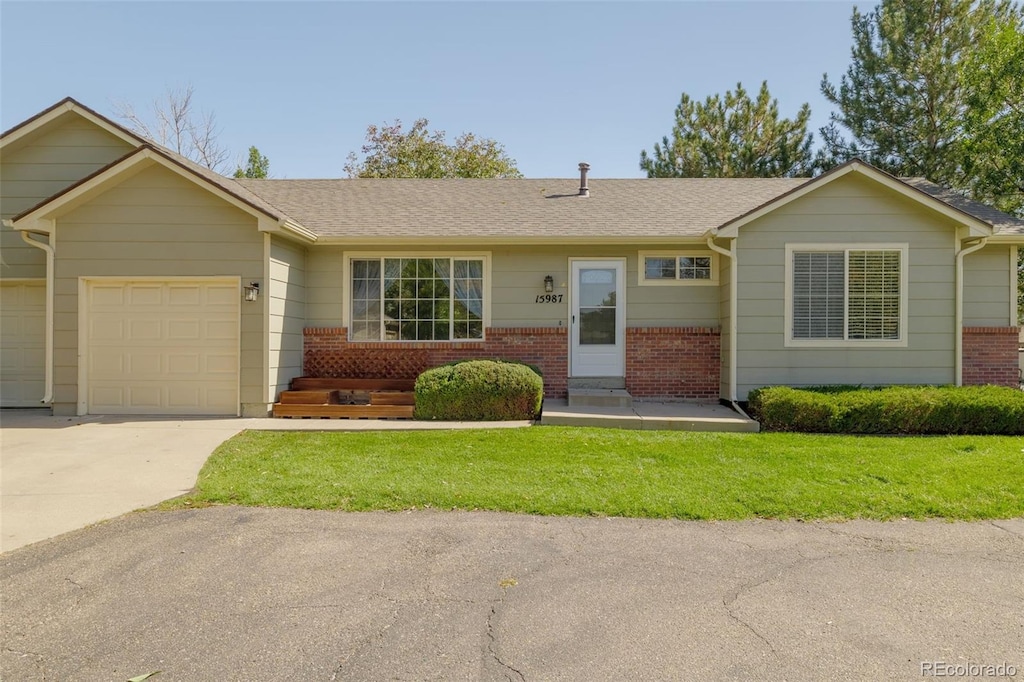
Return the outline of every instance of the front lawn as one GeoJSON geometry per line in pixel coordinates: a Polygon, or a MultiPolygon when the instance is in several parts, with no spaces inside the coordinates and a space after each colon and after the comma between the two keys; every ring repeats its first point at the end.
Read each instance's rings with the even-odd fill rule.
{"type": "Polygon", "coordinates": [[[1008,518],[1024,515],[1024,439],[1017,437],[867,437],[785,434],[738,434],[622,431],[590,428],[535,427],[519,429],[444,431],[328,432],[244,432],[221,445],[202,470],[194,494],[166,503],[165,508],[217,504],[347,510],[478,509],[549,515],[588,515],[694,519],[797,518],[808,519],[939,517],[954,519],[1008,518]]]}

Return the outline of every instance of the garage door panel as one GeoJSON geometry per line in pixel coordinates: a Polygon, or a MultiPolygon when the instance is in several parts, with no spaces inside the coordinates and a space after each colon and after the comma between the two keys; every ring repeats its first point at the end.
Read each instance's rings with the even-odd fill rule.
{"type": "Polygon", "coordinates": [[[202,290],[203,288],[197,285],[170,285],[167,290],[167,301],[169,306],[184,306],[195,307],[199,306],[203,303],[202,290]]]}
{"type": "Polygon", "coordinates": [[[191,353],[187,354],[169,354],[167,357],[167,372],[171,375],[179,375],[183,374],[192,375],[198,375],[202,370],[202,355],[198,353],[191,353]]]}
{"type": "Polygon", "coordinates": [[[105,348],[92,348],[88,360],[88,370],[91,376],[109,375],[120,376],[125,374],[125,365],[128,360],[126,355],[116,350],[112,350],[105,348]]]}
{"type": "Polygon", "coordinates": [[[238,337],[238,323],[234,320],[210,320],[206,322],[204,335],[206,339],[220,341],[235,341],[238,337]]]}
{"type": "Polygon", "coordinates": [[[139,307],[160,306],[163,302],[165,287],[163,284],[136,284],[128,286],[127,291],[126,304],[130,307],[139,307]]]}
{"type": "Polygon", "coordinates": [[[90,289],[88,297],[88,301],[91,308],[95,309],[101,306],[113,306],[120,307],[124,305],[125,301],[125,289],[120,285],[93,285],[90,289]]]}
{"type": "MultiPolygon", "coordinates": [[[[98,305],[89,311],[90,327],[97,334],[89,341],[88,412],[119,414],[238,414],[239,337],[238,324],[240,294],[237,284],[195,281],[177,282],[124,282],[119,284],[125,292],[122,306],[98,305]],[[222,296],[230,291],[230,299],[222,296]],[[221,301],[211,306],[211,300],[221,301]]],[[[117,300],[115,295],[105,295],[104,301],[117,300]]]]}
{"type": "Polygon", "coordinates": [[[193,317],[192,319],[173,319],[167,321],[166,334],[168,339],[178,341],[188,341],[199,340],[203,338],[201,331],[204,321],[193,317]]]}
{"type": "Polygon", "coordinates": [[[44,282],[0,282],[0,407],[38,407],[45,391],[45,313],[46,291],[44,282]]]}
{"type": "Polygon", "coordinates": [[[128,320],[128,334],[124,341],[162,341],[164,336],[162,320],[156,319],[133,319],[128,320]]]}

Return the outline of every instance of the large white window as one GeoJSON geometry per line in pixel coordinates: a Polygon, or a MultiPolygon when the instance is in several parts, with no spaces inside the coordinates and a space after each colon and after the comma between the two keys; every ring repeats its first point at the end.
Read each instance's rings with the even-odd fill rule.
{"type": "Polygon", "coordinates": [[[878,346],[906,345],[907,297],[907,244],[837,245],[799,245],[787,245],[786,298],[786,345],[809,345],[878,346]]]}
{"type": "Polygon", "coordinates": [[[350,278],[350,339],[356,341],[394,340],[399,341],[437,341],[482,339],[484,334],[484,279],[485,259],[481,257],[402,257],[352,257],[349,262],[350,278]]]}
{"type": "Polygon", "coordinates": [[[639,285],[689,285],[718,284],[717,255],[713,251],[655,251],[639,252],[639,285]]]}

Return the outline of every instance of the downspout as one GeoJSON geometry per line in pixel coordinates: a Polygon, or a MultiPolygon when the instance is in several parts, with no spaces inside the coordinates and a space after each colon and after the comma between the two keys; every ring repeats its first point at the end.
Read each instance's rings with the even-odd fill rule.
{"type": "Polygon", "coordinates": [[[44,395],[40,402],[44,404],[52,403],[53,395],[53,348],[54,292],[54,250],[51,244],[30,237],[30,232],[21,230],[21,237],[28,244],[41,249],[46,253],[46,300],[45,355],[44,360],[45,374],[44,395]]]}
{"type": "Polygon", "coordinates": [[[737,333],[738,313],[737,309],[738,293],[738,277],[737,238],[730,239],[730,248],[727,250],[715,244],[713,236],[709,236],[706,243],[710,249],[730,259],[730,295],[729,308],[730,342],[728,363],[729,371],[729,401],[732,408],[745,417],[750,418],[738,404],[737,377],[738,354],[737,349],[737,333]]]}
{"type": "Polygon", "coordinates": [[[965,248],[961,247],[956,256],[955,322],[955,386],[962,386],[963,362],[963,262],[965,256],[982,248],[987,244],[987,238],[981,237],[977,243],[965,248]]]}

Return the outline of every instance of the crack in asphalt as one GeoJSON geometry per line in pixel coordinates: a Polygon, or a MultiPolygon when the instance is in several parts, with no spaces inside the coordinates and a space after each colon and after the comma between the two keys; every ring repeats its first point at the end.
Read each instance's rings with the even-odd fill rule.
{"type": "Polygon", "coordinates": [[[43,655],[36,652],[19,650],[9,647],[4,647],[3,651],[23,657],[31,657],[34,663],[37,667],[42,680],[45,682],[47,678],[46,671],[44,663],[45,659],[43,655]]]}
{"type": "Polygon", "coordinates": [[[514,679],[510,674],[505,677],[511,682],[518,680],[521,682],[525,682],[525,678],[522,672],[501,659],[496,650],[496,637],[494,631],[494,625],[493,621],[497,614],[497,608],[504,603],[504,592],[503,590],[502,598],[492,605],[486,623],[486,633],[489,639],[487,650],[496,662],[506,670],[515,675],[514,679]]]}

